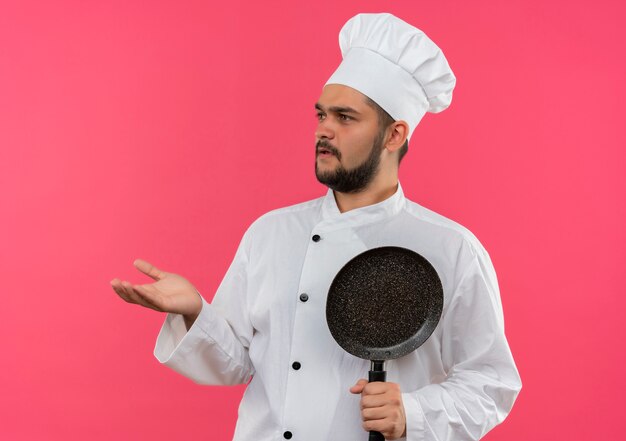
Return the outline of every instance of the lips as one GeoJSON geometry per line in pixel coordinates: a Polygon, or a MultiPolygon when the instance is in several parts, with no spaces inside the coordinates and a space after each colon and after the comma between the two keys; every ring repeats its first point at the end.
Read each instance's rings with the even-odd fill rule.
{"type": "Polygon", "coordinates": [[[321,141],[316,144],[316,152],[317,156],[334,156],[340,159],[340,154],[338,150],[333,146],[329,145],[324,141],[321,141]]]}

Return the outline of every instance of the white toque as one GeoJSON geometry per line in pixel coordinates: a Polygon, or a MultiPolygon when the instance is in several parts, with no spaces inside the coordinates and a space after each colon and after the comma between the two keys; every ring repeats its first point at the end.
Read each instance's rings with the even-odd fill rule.
{"type": "Polygon", "coordinates": [[[342,84],[355,89],[367,96],[380,106],[395,120],[405,120],[409,126],[409,137],[426,112],[437,113],[447,108],[451,102],[456,79],[442,51],[420,30],[389,13],[361,13],[349,19],[339,33],[339,43],[343,61],[325,84],[342,84]]]}

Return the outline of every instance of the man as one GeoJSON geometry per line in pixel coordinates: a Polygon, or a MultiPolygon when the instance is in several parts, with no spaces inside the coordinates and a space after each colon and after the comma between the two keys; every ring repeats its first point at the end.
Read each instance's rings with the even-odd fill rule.
{"type": "Polygon", "coordinates": [[[326,197],[269,212],[249,226],[211,305],[206,302],[186,279],[160,270],[140,259],[134,265],[157,282],[143,286],[113,279],[113,288],[124,300],[169,313],[157,339],[155,355],[160,362],[201,384],[228,384],[249,383],[240,406],[234,440],[363,440],[368,430],[380,431],[386,439],[429,440],[477,440],[507,416],[522,385],[503,332],[503,320],[496,275],[488,255],[474,235],[462,226],[405,198],[398,180],[398,168],[411,134],[426,111],[439,112],[450,104],[455,79],[442,52],[423,32],[389,14],[360,14],[347,21],[339,36],[344,59],[323,89],[316,106],[318,119],[315,169],[318,180],[329,187],[326,197]],[[344,352],[333,339],[325,322],[325,300],[332,278],[348,260],[366,250],[381,246],[401,246],[418,252],[434,266],[443,282],[444,300],[442,318],[431,337],[413,353],[387,363],[387,382],[369,383],[363,379],[370,363],[344,352]]]}

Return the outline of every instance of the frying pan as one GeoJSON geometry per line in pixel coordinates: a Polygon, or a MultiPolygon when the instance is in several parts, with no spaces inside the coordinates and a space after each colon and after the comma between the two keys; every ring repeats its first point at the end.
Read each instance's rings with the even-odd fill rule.
{"type": "MultiPolygon", "coordinates": [[[[386,380],[385,361],[401,357],[413,351],[426,341],[436,327],[441,315],[443,304],[443,290],[441,281],[434,267],[423,257],[414,251],[402,247],[387,246],[368,250],[348,261],[339,271],[331,284],[327,298],[326,317],[330,332],[339,345],[350,354],[370,361],[369,382],[386,380]]],[[[373,431],[369,434],[369,441],[385,441],[381,433],[373,431]]]]}

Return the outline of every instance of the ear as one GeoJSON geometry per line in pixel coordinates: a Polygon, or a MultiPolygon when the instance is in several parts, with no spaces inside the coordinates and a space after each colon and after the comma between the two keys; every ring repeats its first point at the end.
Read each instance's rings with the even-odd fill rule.
{"type": "Polygon", "coordinates": [[[408,123],[402,120],[398,120],[391,124],[388,128],[389,132],[387,141],[384,147],[391,152],[394,152],[398,150],[402,147],[406,140],[409,132],[409,128],[408,123]]]}

